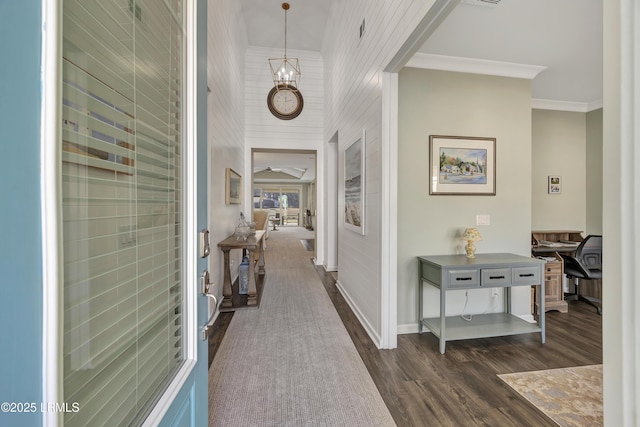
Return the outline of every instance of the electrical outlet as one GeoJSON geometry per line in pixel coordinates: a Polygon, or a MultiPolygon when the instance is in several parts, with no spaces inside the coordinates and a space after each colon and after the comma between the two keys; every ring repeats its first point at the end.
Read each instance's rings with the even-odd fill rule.
{"type": "Polygon", "coordinates": [[[489,226],[490,224],[490,215],[486,214],[479,214],[477,215],[476,216],[476,225],[480,226],[482,225],[489,226]]]}

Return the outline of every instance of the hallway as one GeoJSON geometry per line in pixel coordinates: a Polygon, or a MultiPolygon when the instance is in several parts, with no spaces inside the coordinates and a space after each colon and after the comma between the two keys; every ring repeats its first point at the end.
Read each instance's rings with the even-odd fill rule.
{"type": "Polygon", "coordinates": [[[209,410],[211,426],[295,426],[308,425],[393,426],[394,422],[322,284],[311,261],[314,252],[307,250],[315,234],[302,228],[285,226],[270,234],[265,254],[267,271],[261,303],[258,309],[237,310],[229,323],[223,315],[216,321],[215,330],[222,322],[226,327],[226,333],[218,348],[209,372],[209,410]]]}

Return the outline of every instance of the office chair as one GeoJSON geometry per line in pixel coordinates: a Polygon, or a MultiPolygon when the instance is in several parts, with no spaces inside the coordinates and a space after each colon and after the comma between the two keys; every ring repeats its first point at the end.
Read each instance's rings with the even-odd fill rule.
{"type": "Polygon", "coordinates": [[[574,293],[565,295],[565,300],[580,300],[588,303],[597,309],[598,314],[602,313],[601,300],[594,298],[584,296],[579,293],[579,279],[591,280],[602,279],[602,235],[590,235],[585,237],[576,250],[575,256],[560,254],[564,261],[564,272],[568,279],[574,279],[574,293]]]}

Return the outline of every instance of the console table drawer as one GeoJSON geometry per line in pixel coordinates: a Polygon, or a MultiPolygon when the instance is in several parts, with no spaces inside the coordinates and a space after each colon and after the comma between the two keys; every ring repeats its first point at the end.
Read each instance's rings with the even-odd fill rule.
{"type": "Polygon", "coordinates": [[[464,269],[466,270],[451,270],[447,271],[448,281],[448,287],[452,288],[461,287],[459,288],[479,287],[480,283],[478,275],[478,270],[474,269],[475,270],[464,269]]]}
{"type": "Polygon", "coordinates": [[[511,283],[511,268],[497,268],[493,269],[481,269],[481,280],[482,286],[502,286],[507,285],[511,283]]]}
{"type": "Polygon", "coordinates": [[[513,267],[512,270],[512,283],[515,285],[535,285],[541,283],[540,268],[538,267],[513,267]]]}

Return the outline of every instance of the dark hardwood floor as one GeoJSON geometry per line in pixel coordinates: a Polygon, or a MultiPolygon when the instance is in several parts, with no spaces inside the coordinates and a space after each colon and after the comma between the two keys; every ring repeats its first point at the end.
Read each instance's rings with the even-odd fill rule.
{"type": "MultiPolygon", "coordinates": [[[[390,350],[377,349],[336,287],[334,278],[320,267],[316,268],[327,292],[398,426],[520,426],[556,426],[556,424],[502,382],[496,374],[596,364],[602,363],[602,319],[591,306],[579,301],[569,302],[569,313],[547,312],[546,344],[541,344],[539,334],[524,335],[449,342],[444,356],[438,352],[438,339],[430,333],[398,335],[398,349],[390,350]]],[[[210,364],[234,313],[222,313],[215,322],[209,340],[209,360],[210,364]]]]}

